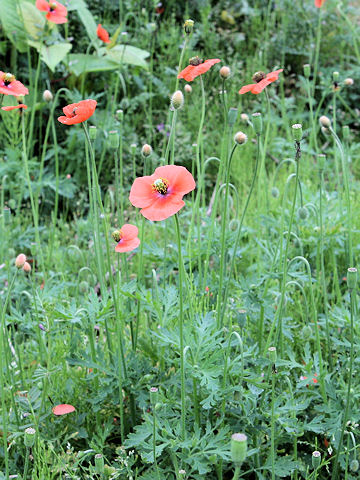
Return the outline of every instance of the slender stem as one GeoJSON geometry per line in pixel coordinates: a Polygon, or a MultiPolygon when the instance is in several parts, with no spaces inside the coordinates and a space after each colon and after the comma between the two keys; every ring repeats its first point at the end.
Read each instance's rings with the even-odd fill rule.
{"type": "Polygon", "coordinates": [[[352,382],[353,363],[354,357],[354,321],[355,311],[356,293],[355,289],[351,288],[349,293],[350,293],[350,314],[351,319],[350,332],[350,343],[351,341],[350,353],[349,376],[348,376],[346,401],[341,433],[334,462],[334,466],[332,475],[331,480],[335,480],[338,478],[337,473],[338,475],[339,461],[338,463],[340,452],[342,447],[344,435],[345,430],[348,419],[350,405],[352,382]]]}
{"type": "Polygon", "coordinates": [[[25,463],[23,475],[23,479],[26,480],[27,478],[29,463],[29,457],[30,451],[29,447],[26,447],[25,459],[25,463]]]}
{"type": "Polygon", "coordinates": [[[179,324],[180,346],[180,353],[181,387],[181,430],[182,440],[184,440],[186,432],[185,427],[185,416],[186,412],[185,395],[185,376],[184,353],[184,340],[183,325],[184,321],[183,316],[183,263],[182,254],[181,239],[179,222],[178,215],[176,214],[174,215],[175,221],[177,240],[178,251],[179,265],[179,324]]]}
{"type": "Polygon", "coordinates": [[[233,480],[238,480],[239,478],[240,471],[240,467],[238,466],[236,466],[234,471],[233,480]]]}
{"type": "Polygon", "coordinates": [[[316,10],[318,10],[318,22],[317,27],[316,46],[315,51],[314,68],[314,72],[312,90],[312,97],[316,96],[315,95],[315,90],[317,78],[318,65],[321,41],[321,29],[322,13],[322,9],[320,8],[316,10]]]}
{"type": "MultiPolygon", "coordinates": [[[[274,410],[275,402],[275,387],[276,373],[274,370],[272,373],[272,383],[271,404],[271,465],[272,477],[271,475],[272,480],[275,480],[275,408],[274,410]]],[[[275,370],[275,365],[274,368],[275,370]]]]}

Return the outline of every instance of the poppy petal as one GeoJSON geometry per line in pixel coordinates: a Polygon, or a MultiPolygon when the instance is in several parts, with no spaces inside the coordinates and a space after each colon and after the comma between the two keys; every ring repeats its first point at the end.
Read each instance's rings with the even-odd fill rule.
{"type": "Polygon", "coordinates": [[[67,23],[68,20],[67,17],[66,17],[55,12],[50,12],[52,13],[49,13],[45,16],[47,20],[51,21],[53,23],[58,24],[62,24],[67,23]]]}
{"type": "Polygon", "coordinates": [[[243,94],[253,90],[252,89],[258,84],[249,84],[244,86],[240,89],[239,94],[243,94]]]}
{"type": "Polygon", "coordinates": [[[284,70],[282,69],[280,69],[269,73],[266,75],[266,79],[271,81],[272,82],[278,80],[279,74],[280,73],[284,70]]]}
{"type": "Polygon", "coordinates": [[[171,193],[175,193],[184,195],[195,189],[196,184],[192,175],[185,167],[172,165],[165,166],[159,167],[155,170],[154,175],[158,178],[164,178],[168,180],[170,185],[171,193]]]}
{"type": "Polygon", "coordinates": [[[121,231],[123,235],[127,240],[131,240],[138,236],[138,229],[135,225],[127,224],[126,224],[121,227],[121,231]]]}
{"type": "Polygon", "coordinates": [[[147,176],[136,178],[131,188],[130,192],[129,199],[133,206],[140,208],[148,207],[154,200],[154,191],[152,185],[157,178],[154,174],[153,176],[147,176]]]}
{"type": "Polygon", "coordinates": [[[140,239],[136,237],[136,238],[125,240],[121,240],[117,245],[114,250],[119,253],[131,251],[137,248],[140,244],[140,239]]]}
{"type": "Polygon", "coordinates": [[[326,0],[315,0],[315,7],[320,8],[322,7],[326,0]]]}
{"type": "Polygon", "coordinates": [[[174,195],[172,196],[157,198],[151,205],[140,210],[140,212],[143,216],[149,220],[154,221],[161,221],[166,219],[178,212],[186,203],[180,198],[182,197],[174,195]]]}
{"type": "Polygon", "coordinates": [[[187,81],[192,81],[196,76],[195,72],[193,77],[193,71],[195,67],[196,66],[190,65],[189,65],[178,74],[177,78],[181,79],[182,78],[186,80],[187,81]]]}
{"type": "Polygon", "coordinates": [[[7,106],[1,107],[2,110],[7,111],[11,111],[17,109],[26,109],[28,108],[27,105],[23,104],[19,104],[15,106],[7,106]]]}
{"type": "Polygon", "coordinates": [[[69,404],[61,404],[53,407],[52,410],[53,413],[58,416],[63,415],[74,412],[76,408],[69,404]]]}
{"type": "Polygon", "coordinates": [[[255,85],[252,90],[251,90],[253,94],[259,94],[262,90],[272,82],[266,78],[265,78],[255,85]]]}
{"type": "Polygon", "coordinates": [[[64,5],[59,2],[55,0],[52,0],[52,3],[56,4],[56,8],[54,9],[54,13],[58,14],[56,15],[66,16],[67,14],[67,9],[64,5]]]}
{"type": "Polygon", "coordinates": [[[36,0],[36,4],[35,4],[37,9],[41,11],[50,11],[50,6],[46,0],[36,0]]]}

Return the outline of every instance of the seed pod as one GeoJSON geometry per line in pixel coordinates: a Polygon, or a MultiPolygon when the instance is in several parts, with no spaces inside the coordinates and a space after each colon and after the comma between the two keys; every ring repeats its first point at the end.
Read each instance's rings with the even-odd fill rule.
{"type": "Polygon", "coordinates": [[[36,431],[34,428],[30,427],[26,429],[25,428],[24,443],[27,448],[28,446],[28,448],[33,446],[35,442],[35,439],[36,431]]]}
{"type": "Polygon", "coordinates": [[[233,462],[237,465],[241,465],[245,459],[247,455],[247,436],[244,434],[240,433],[236,433],[232,435],[231,440],[231,457],[233,462]]]}
{"type": "Polygon", "coordinates": [[[254,132],[257,134],[255,135],[259,135],[262,133],[263,127],[262,118],[261,113],[257,113],[259,112],[252,114],[252,121],[254,132]]]}

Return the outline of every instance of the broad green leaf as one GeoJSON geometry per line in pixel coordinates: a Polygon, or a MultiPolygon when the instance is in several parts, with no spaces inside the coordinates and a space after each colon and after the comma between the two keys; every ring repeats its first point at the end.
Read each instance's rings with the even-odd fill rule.
{"type": "Polygon", "coordinates": [[[111,37],[110,42],[107,46],[106,49],[109,50],[113,48],[116,44],[117,39],[121,31],[121,26],[119,26],[113,36],[111,37]]]}
{"type": "Polygon", "coordinates": [[[127,45],[128,46],[121,45],[117,45],[110,50],[107,54],[110,59],[119,64],[124,63],[139,66],[147,69],[148,66],[145,60],[150,54],[146,51],[133,46],[127,45]]]}
{"type": "Polygon", "coordinates": [[[98,72],[117,69],[119,65],[105,57],[99,57],[90,55],[82,54],[70,54],[69,59],[68,66],[71,72],[78,76],[83,73],[94,72],[98,72]]]}
{"type": "Polygon", "coordinates": [[[33,38],[37,40],[40,38],[46,22],[45,17],[35,6],[35,5],[26,1],[21,3],[21,11],[24,23],[25,29],[29,35],[33,38]]]}
{"type": "Polygon", "coordinates": [[[26,51],[26,35],[20,13],[16,6],[16,2],[13,0],[0,0],[0,17],[1,23],[6,34],[11,41],[21,53],[26,51]]]}
{"type": "Polygon", "coordinates": [[[92,42],[97,40],[97,35],[96,31],[97,29],[97,25],[92,14],[88,9],[86,3],[82,0],[70,0],[68,7],[68,11],[77,11],[78,15],[86,30],[89,37],[92,42]]]}
{"type": "MultiPolygon", "coordinates": [[[[41,60],[49,67],[51,71],[54,71],[56,66],[66,57],[67,53],[71,50],[72,46],[70,43],[61,43],[55,44],[50,46],[42,45],[41,50],[41,60]]],[[[40,42],[29,41],[29,44],[34,47],[39,51],[40,47],[40,42]]]]}

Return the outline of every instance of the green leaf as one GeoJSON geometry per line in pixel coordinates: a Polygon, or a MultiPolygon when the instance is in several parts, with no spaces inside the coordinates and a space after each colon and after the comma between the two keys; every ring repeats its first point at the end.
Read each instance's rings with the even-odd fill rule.
{"type": "Polygon", "coordinates": [[[21,11],[23,19],[25,29],[31,37],[38,40],[41,35],[44,28],[46,22],[45,17],[32,3],[26,2],[21,2],[21,11]]]}
{"type": "Polygon", "coordinates": [[[97,25],[92,14],[88,9],[86,3],[82,0],[72,0],[70,5],[68,7],[68,11],[77,11],[80,19],[84,26],[91,41],[94,42],[97,40],[97,35],[96,31],[97,29],[97,25]]]}
{"type": "MultiPolygon", "coordinates": [[[[68,43],[61,43],[55,44],[50,46],[42,45],[41,50],[41,60],[49,67],[51,71],[54,71],[56,66],[65,58],[67,54],[72,48],[72,44],[68,43]]],[[[28,43],[39,51],[40,47],[40,42],[29,41],[28,43]]]]}
{"type": "Polygon", "coordinates": [[[112,61],[105,57],[99,57],[90,55],[82,54],[70,54],[69,59],[68,66],[71,72],[78,76],[83,73],[104,71],[117,69],[118,65],[112,61]]]}
{"type": "Polygon", "coordinates": [[[3,28],[6,34],[10,40],[16,47],[20,52],[26,52],[26,34],[24,30],[24,27],[19,10],[14,5],[14,0],[0,0],[0,17],[3,28]]]}
{"type": "Polygon", "coordinates": [[[150,54],[146,51],[136,47],[128,45],[117,45],[107,52],[107,56],[113,61],[121,65],[122,63],[134,65],[142,67],[147,69],[148,66],[145,60],[150,54]]]}

